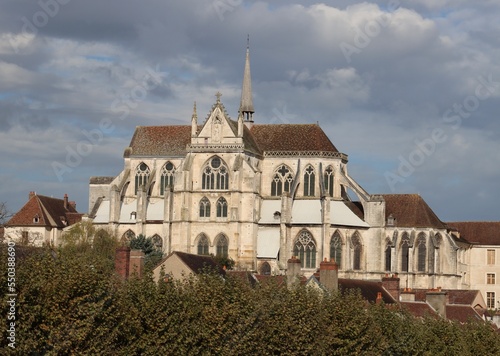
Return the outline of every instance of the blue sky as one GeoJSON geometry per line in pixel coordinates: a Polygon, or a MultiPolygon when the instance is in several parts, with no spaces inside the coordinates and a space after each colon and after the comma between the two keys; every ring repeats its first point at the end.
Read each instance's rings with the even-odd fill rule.
{"type": "Polygon", "coordinates": [[[136,1],[54,0],[42,2],[3,0],[0,6],[0,200],[15,212],[27,201],[29,191],[60,198],[67,192],[82,213],[88,211],[88,183],[90,176],[114,176],[123,168],[123,154],[137,125],[189,124],[193,102],[197,102],[199,118],[205,118],[219,90],[230,116],[237,116],[247,37],[250,33],[251,59],[256,123],[319,123],[339,150],[349,155],[349,173],[371,194],[394,193],[420,193],[442,220],[499,220],[500,202],[500,123],[497,116],[500,99],[500,4],[495,1],[382,1],[355,3],[348,1],[259,1],[213,0],[136,1]]]}

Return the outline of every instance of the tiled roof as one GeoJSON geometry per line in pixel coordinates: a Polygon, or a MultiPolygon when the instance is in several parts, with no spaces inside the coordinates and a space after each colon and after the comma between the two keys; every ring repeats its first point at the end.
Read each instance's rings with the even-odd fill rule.
{"type": "Polygon", "coordinates": [[[476,310],[470,306],[466,305],[451,305],[447,304],[446,307],[446,319],[457,321],[463,323],[469,322],[474,320],[476,321],[483,320],[476,310]]]}
{"type": "Polygon", "coordinates": [[[442,229],[446,228],[445,224],[441,221],[419,194],[386,194],[382,196],[386,203],[386,221],[391,214],[396,219],[395,226],[398,227],[422,227],[442,229]]]}
{"type": "Polygon", "coordinates": [[[471,243],[475,244],[488,245],[500,245],[500,222],[447,222],[447,227],[455,229],[459,232],[461,238],[464,238],[471,243]]]}
{"type": "MultiPolygon", "coordinates": [[[[450,304],[456,304],[473,306],[473,304],[478,296],[479,290],[454,289],[453,289],[441,289],[442,292],[446,292],[449,305],[450,304]]],[[[412,289],[413,292],[415,292],[415,301],[426,301],[426,293],[430,290],[426,289],[412,289]]]]}
{"type": "Polygon", "coordinates": [[[339,152],[318,124],[269,124],[267,125],[253,125],[251,131],[258,145],[262,151],[309,151],[332,152],[339,152]]]}
{"type": "Polygon", "coordinates": [[[412,315],[416,317],[438,317],[438,315],[434,309],[428,304],[425,302],[420,301],[416,301],[414,302],[400,302],[401,307],[405,310],[406,310],[412,315]]]}
{"type": "Polygon", "coordinates": [[[67,226],[80,221],[83,214],[78,213],[74,207],[69,203],[65,209],[65,204],[63,199],[58,199],[34,194],[29,200],[8,222],[6,226],[43,226],[55,228],[63,228],[67,226]],[[35,217],[38,217],[38,222],[33,221],[35,217]],[[62,222],[65,218],[67,223],[62,222]]]}
{"type": "Polygon", "coordinates": [[[376,302],[378,293],[381,293],[384,303],[389,304],[396,303],[396,301],[390,293],[378,282],[368,281],[364,280],[350,279],[339,278],[338,281],[339,289],[342,293],[348,290],[359,290],[361,294],[364,299],[370,302],[376,302]]]}
{"type": "Polygon", "coordinates": [[[195,273],[200,273],[204,271],[208,268],[208,269],[212,269],[217,271],[224,276],[225,272],[222,268],[221,269],[212,257],[192,254],[177,251],[173,251],[175,252],[171,253],[176,255],[195,273]]]}
{"type": "Polygon", "coordinates": [[[140,156],[182,156],[186,155],[186,147],[191,141],[191,125],[177,126],[137,126],[130,144],[130,150],[129,155],[140,156]]]}

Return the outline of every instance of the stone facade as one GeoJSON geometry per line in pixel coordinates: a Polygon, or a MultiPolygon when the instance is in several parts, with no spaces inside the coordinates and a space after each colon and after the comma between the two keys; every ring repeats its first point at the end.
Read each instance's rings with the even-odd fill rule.
{"type": "Polygon", "coordinates": [[[444,225],[418,195],[369,195],[347,172],[348,156],[337,150],[318,124],[293,124],[261,125],[254,123],[250,78],[249,55],[247,49],[241,106],[237,120],[232,120],[226,112],[219,93],[206,119],[199,124],[195,105],[190,126],[137,127],[130,144],[124,151],[124,169],[116,178],[94,177],[90,180],[89,211],[94,224],[109,227],[124,239],[140,234],[154,237],[165,253],[179,251],[195,254],[210,254],[228,256],[236,262],[236,268],[271,274],[285,274],[288,259],[294,256],[300,257],[303,274],[312,274],[324,259],[334,259],[338,265],[339,277],[379,280],[387,273],[398,273],[404,285],[417,288],[457,288],[461,286],[458,246],[444,225]]]}

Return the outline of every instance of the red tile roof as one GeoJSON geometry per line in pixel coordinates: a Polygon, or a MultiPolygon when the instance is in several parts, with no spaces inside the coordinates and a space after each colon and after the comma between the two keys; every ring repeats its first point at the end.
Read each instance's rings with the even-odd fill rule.
{"type": "Polygon", "coordinates": [[[69,203],[65,208],[65,203],[64,199],[58,199],[34,194],[29,200],[8,222],[5,226],[44,226],[54,228],[63,228],[80,221],[83,214],[78,213],[74,207],[69,203]],[[38,222],[35,222],[35,217],[38,217],[38,222]]]}
{"type": "Polygon", "coordinates": [[[406,310],[412,315],[416,317],[433,317],[438,318],[438,314],[436,312],[430,305],[425,302],[420,301],[416,301],[414,302],[400,302],[402,309],[406,310]]]}
{"type": "Polygon", "coordinates": [[[483,320],[476,310],[470,306],[466,305],[446,305],[446,318],[450,320],[457,321],[461,323],[464,323],[472,321],[481,321],[483,320]]]}
{"type": "Polygon", "coordinates": [[[339,152],[318,124],[283,124],[273,125],[269,124],[267,125],[253,125],[251,131],[258,145],[262,151],[309,151],[332,152],[339,152]]]}
{"type": "Polygon", "coordinates": [[[364,299],[370,302],[376,302],[378,293],[381,293],[384,303],[389,304],[395,303],[397,302],[391,294],[382,286],[380,282],[368,281],[364,280],[350,279],[339,278],[338,281],[339,289],[342,293],[348,290],[359,290],[361,294],[364,299]]]}
{"type": "Polygon", "coordinates": [[[391,215],[396,219],[395,226],[398,227],[424,227],[442,229],[446,228],[446,226],[437,216],[419,194],[386,194],[382,196],[386,203],[386,220],[391,215]]]}
{"type": "Polygon", "coordinates": [[[182,156],[186,155],[186,147],[191,141],[191,126],[184,125],[186,126],[137,126],[131,141],[128,155],[151,156],[182,156]]]}
{"type": "Polygon", "coordinates": [[[459,233],[461,238],[464,238],[471,243],[475,244],[488,245],[500,245],[500,222],[448,222],[447,224],[449,228],[456,229],[459,233]]]}

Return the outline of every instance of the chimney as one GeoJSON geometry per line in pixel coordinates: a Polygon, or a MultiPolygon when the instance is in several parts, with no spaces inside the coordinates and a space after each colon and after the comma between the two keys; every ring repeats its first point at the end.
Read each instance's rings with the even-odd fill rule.
{"type": "Polygon", "coordinates": [[[68,195],[66,194],[64,194],[64,209],[67,210],[68,210],[68,195]]]}
{"type": "Polygon", "coordinates": [[[329,291],[338,291],[338,266],[334,260],[329,261],[325,258],[323,262],[320,263],[320,283],[329,291]]]}
{"type": "Polygon", "coordinates": [[[383,300],[382,295],[382,293],[381,292],[377,292],[376,304],[381,304],[382,300],[383,300]]]}
{"type": "Polygon", "coordinates": [[[382,279],[382,285],[393,297],[396,301],[400,301],[400,279],[397,274],[391,274],[393,275],[386,274],[382,279]]]}
{"type": "Polygon", "coordinates": [[[129,274],[130,276],[134,276],[139,279],[141,279],[143,275],[144,267],[144,258],[145,256],[143,251],[141,250],[135,250],[135,249],[130,251],[130,267],[129,274]]]}
{"type": "Polygon", "coordinates": [[[70,205],[75,211],[76,209],[76,202],[74,201],[69,201],[68,205],[69,203],[69,207],[70,205]]]}
{"type": "Polygon", "coordinates": [[[294,285],[298,278],[300,274],[301,268],[301,264],[300,260],[295,256],[291,256],[293,257],[289,259],[287,263],[287,270],[286,274],[287,278],[287,283],[288,287],[290,287],[294,285]]]}
{"type": "Polygon", "coordinates": [[[401,293],[401,301],[404,302],[414,302],[415,300],[415,298],[416,292],[408,288],[405,288],[401,293]]]}
{"type": "Polygon", "coordinates": [[[441,286],[436,289],[432,289],[426,292],[426,301],[431,307],[435,309],[438,314],[444,318],[446,318],[446,306],[448,303],[448,294],[441,290],[441,286]]]}
{"type": "Polygon", "coordinates": [[[127,279],[129,275],[130,256],[131,252],[129,247],[120,247],[115,249],[115,270],[118,275],[123,279],[127,279]]]}
{"type": "Polygon", "coordinates": [[[30,191],[28,200],[29,200],[33,197],[36,196],[36,192],[34,191],[30,191]]]}

